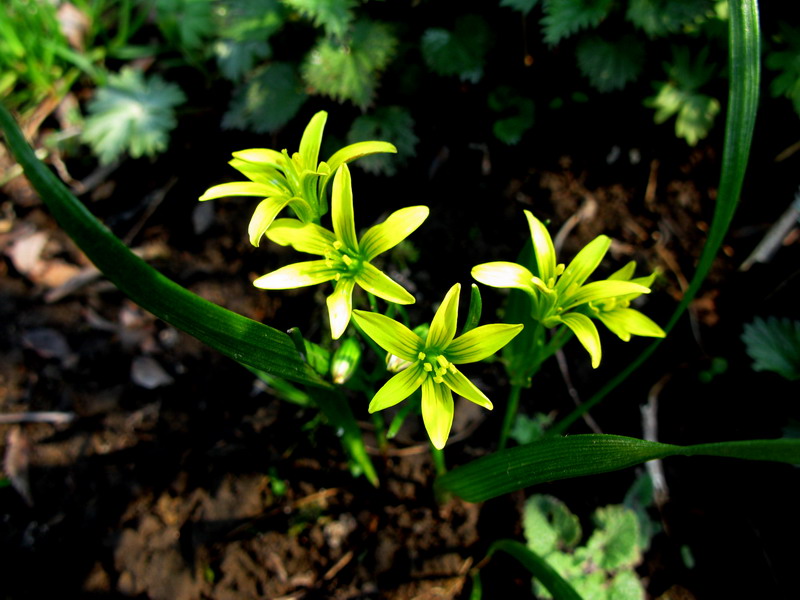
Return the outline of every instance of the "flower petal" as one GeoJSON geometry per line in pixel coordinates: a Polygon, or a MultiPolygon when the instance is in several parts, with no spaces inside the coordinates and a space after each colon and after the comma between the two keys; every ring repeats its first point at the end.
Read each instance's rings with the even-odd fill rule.
{"type": "Polygon", "coordinates": [[[282,196],[286,195],[286,191],[281,187],[264,183],[248,181],[249,182],[232,182],[216,185],[207,190],[198,200],[203,201],[225,197],[240,196],[255,196],[265,198],[275,196],[282,196]]]}
{"type": "Polygon", "coordinates": [[[304,163],[305,169],[316,170],[323,131],[327,120],[327,112],[323,111],[318,111],[312,118],[305,129],[301,139],[299,151],[304,163]]]}
{"type": "Polygon", "coordinates": [[[551,286],[550,281],[556,277],[556,255],[551,236],[544,224],[540,221],[529,211],[525,210],[524,213],[528,222],[533,245],[535,258],[537,266],[538,276],[546,285],[551,286]]]}
{"type": "Polygon", "coordinates": [[[424,374],[420,365],[413,365],[395,375],[384,384],[378,391],[371,401],[369,407],[369,413],[373,413],[393,406],[405,399],[415,391],[421,384],[423,379],[425,379],[424,374]]]}
{"type": "Polygon", "coordinates": [[[634,274],[636,267],[636,261],[629,261],[627,264],[617,271],[610,275],[607,279],[612,280],[621,280],[626,281],[631,280],[634,274]]]}
{"type": "Polygon", "coordinates": [[[271,149],[261,148],[253,148],[235,152],[231,155],[236,159],[259,165],[261,165],[281,171],[285,171],[287,158],[280,152],[271,149]]]}
{"type": "Polygon", "coordinates": [[[515,263],[500,261],[480,264],[474,267],[471,272],[474,279],[481,283],[494,287],[503,288],[512,288],[519,289],[533,296],[535,287],[532,281],[537,278],[526,268],[515,263]]]}
{"type": "Polygon", "coordinates": [[[426,377],[422,383],[422,414],[424,423],[429,436],[434,447],[440,450],[445,446],[452,425],[454,410],[454,404],[451,390],[446,384],[434,382],[432,377],[426,377]]]}
{"type": "Polygon", "coordinates": [[[418,361],[418,353],[423,350],[424,342],[419,336],[404,325],[388,317],[377,313],[359,310],[353,310],[353,316],[356,322],[368,336],[384,349],[400,358],[412,362],[418,361]]]}
{"type": "Polygon", "coordinates": [[[290,289],[312,285],[331,280],[335,277],[336,272],[328,266],[325,260],[315,260],[288,265],[260,277],[253,282],[254,286],[263,289],[290,289]]]}
{"type": "Polygon", "coordinates": [[[459,282],[450,288],[432,320],[426,343],[426,347],[442,350],[452,341],[455,336],[457,324],[459,297],[461,287],[459,282]]]}
{"type": "Polygon", "coordinates": [[[478,327],[453,340],[447,347],[444,352],[445,357],[451,362],[458,364],[469,363],[479,361],[492,355],[507,344],[523,330],[523,324],[490,324],[478,327]]]}
{"type": "Polygon", "coordinates": [[[330,321],[332,339],[337,339],[344,333],[350,320],[352,311],[352,293],[355,282],[352,278],[342,278],[336,284],[334,291],[326,300],[330,321]]]}
{"type": "Polygon", "coordinates": [[[632,335],[663,338],[666,334],[657,324],[644,314],[634,309],[626,308],[617,308],[610,311],[602,311],[596,316],[608,329],[614,333],[624,341],[629,341],[632,335]]]}
{"type": "Polygon", "coordinates": [[[367,260],[371,260],[376,256],[387,250],[394,247],[419,227],[429,214],[429,208],[425,206],[415,206],[401,209],[391,214],[383,223],[373,226],[364,234],[359,242],[362,256],[367,260]]]}
{"type": "Polygon", "coordinates": [[[555,288],[558,294],[569,294],[571,290],[583,285],[586,280],[597,267],[600,263],[608,250],[611,240],[608,236],[600,235],[584,247],[574,258],[566,268],[564,272],[560,277],[555,288]]]}
{"type": "Polygon", "coordinates": [[[567,293],[560,300],[560,305],[563,310],[567,310],[576,306],[587,302],[594,301],[631,294],[639,295],[649,293],[650,289],[635,283],[626,281],[604,280],[583,285],[578,288],[571,294],[567,293]]]}
{"type": "Polygon", "coordinates": [[[456,369],[454,373],[449,371],[443,377],[445,384],[453,391],[457,394],[489,410],[493,410],[493,406],[491,402],[480,389],[475,386],[469,379],[456,369]]]}
{"type": "Polygon", "coordinates": [[[324,256],[327,251],[331,250],[336,235],[326,229],[313,223],[303,223],[296,219],[276,219],[266,233],[268,239],[280,245],[285,246],[289,245],[297,251],[324,256]]]}
{"type": "Polygon", "coordinates": [[[342,165],[336,173],[333,184],[332,199],[332,213],[333,229],[337,237],[346,247],[355,252],[359,251],[354,220],[352,186],[350,173],[347,165],[342,165]]]}
{"type": "Polygon", "coordinates": [[[335,172],[341,165],[364,156],[379,153],[396,153],[397,151],[394,145],[387,142],[377,141],[365,141],[349,145],[337,151],[326,161],[330,168],[331,172],[335,172]]]}
{"type": "Polygon", "coordinates": [[[572,330],[580,342],[589,353],[591,357],[592,368],[597,368],[601,360],[601,346],[598,332],[596,327],[589,317],[578,313],[566,313],[561,316],[561,321],[572,330]]]}
{"type": "Polygon", "coordinates": [[[356,283],[365,290],[390,302],[401,304],[414,304],[415,298],[399,284],[368,262],[363,262],[360,271],[356,276],[356,283]]]}
{"type": "Polygon", "coordinates": [[[244,175],[253,182],[274,186],[282,190],[286,194],[291,195],[291,190],[286,179],[280,172],[273,168],[267,166],[254,164],[234,157],[228,164],[244,175]]]}
{"type": "Polygon", "coordinates": [[[248,232],[251,244],[258,248],[261,239],[264,234],[269,228],[278,214],[288,205],[291,199],[288,197],[285,196],[276,198],[268,198],[259,203],[255,210],[248,227],[248,232]]]}

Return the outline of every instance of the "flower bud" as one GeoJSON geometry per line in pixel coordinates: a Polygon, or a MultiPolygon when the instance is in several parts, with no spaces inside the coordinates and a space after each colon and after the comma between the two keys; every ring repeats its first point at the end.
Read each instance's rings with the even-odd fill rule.
{"type": "Polygon", "coordinates": [[[349,380],[355,372],[359,365],[362,352],[361,346],[355,338],[350,337],[344,340],[334,354],[331,364],[331,374],[333,382],[337,384],[343,384],[349,380]]]}

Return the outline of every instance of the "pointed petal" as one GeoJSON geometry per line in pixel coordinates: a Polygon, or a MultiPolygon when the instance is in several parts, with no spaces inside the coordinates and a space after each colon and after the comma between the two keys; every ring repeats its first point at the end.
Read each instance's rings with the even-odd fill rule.
{"type": "Polygon", "coordinates": [[[303,133],[300,144],[300,152],[306,169],[317,170],[318,158],[322,136],[328,114],[324,111],[320,111],[313,116],[303,133]]]}
{"type": "Polygon", "coordinates": [[[532,240],[537,268],[537,274],[540,279],[547,284],[556,277],[556,255],[551,236],[544,224],[540,221],[529,211],[525,210],[524,213],[528,222],[532,240]]]}
{"type": "Polygon", "coordinates": [[[335,172],[341,165],[364,156],[379,153],[396,153],[397,151],[394,145],[387,142],[377,141],[365,141],[349,145],[337,151],[326,161],[332,172],[335,172]]]}
{"type": "Polygon", "coordinates": [[[425,347],[440,349],[445,349],[455,336],[457,324],[459,297],[461,285],[457,283],[450,288],[432,320],[425,347]]]}
{"type": "Polygon", "coordinates": [[[329,268],[324,260],[315,260],[288,265],[260,277],[253,282],[254,286],[263,289],[290,289],[312,285],[331,280],[335,277],[335,271],[329,268]]]}
{"type": "Polygon", "coordinates": [[[454,410],[454,404],[451,389],[443,383],[435,383],[432,377],[426,377],[422,383],[422,416],[428,434],[435,448],[441,450],[445,445],[452,425],[454,410]]]}
{"type": "Polygon", "coordinates": [[[627,264],[617,271],[611,275],[606,279],[613,280],[621,280],[626,281],[631,280],[635,272],[636,265],[636,261],[629,261],[627,264]]]}
{"type": "Polygon", "coordinates": [[[231,182],[217,185],[210,188],[198,199],[203,201],[225,197],[240,196],[255,196],[265,198],[273,196],[283,196],[287,194],[283,188],[273,185],[247,181],[249,182],[231,182]]]}
{"type": "Polygon", "coordinates": [[[608,236],[600,235],[582,249],[574,258],[566,268],[564,272],[560,277],[555,289],[558,294],[568,294],[571,290],[583,285],[586,280],[597,267],[600,263],[605,255],[610,245],[611,240],[608,236]]]}
{"type": "Polygon", "coordinates": [[[358,325],[362,328],[365,333],[384,349],[402,359],[412,362],[418,361],[418,354],[424,349],[424,341],[415,333],[402,324],[388,317],[377,313],[359,310],[353,310],[353,317],[358,325]]]}
{"type": "Polygon", "coordinates": [[[378,391],[371,401],[369,407],[369,413],[373,413],[393,406],[405,399],[415,391],[421,385],[422,380],[426,378],[420,365],[413,365],[395,375],[384,384],[378,391]]]}
{"type": "Polygon", "coordinates": [[[663,338],[666,334],[657,324],[644,314],[634,309],[626,308],[618,308],[613,310],[600,312],[597,317],[610,330],[624,341],[629,341],[632,335],[651,337],[663,338]]]}
{"type": "Polygon", "coordinates": [[[638,295],[651,292],[648,288],[632,282],[624,281],[604,280],[586,284],[580,287],[572,294],[565,294],[560,300],[561,308],[566,311],[578,305],[593,301],[630,294],[634,294],[638,295]]]}
{"type": "Polygon", "coordinates": [[[332,213],[333,229],[338,239],[349,249],[358,252],[358,247],[354,220],[352,187],[349,169],[346,165],[342,165],[335,175],[332,194],[332,213]]]}
{"type": "Polygon", "coordinates": [[[268,198],[259,203],[249,223],[248,230],[250,241],[253,246],[258,247],[261,239],[264,234],[269,228],[278,214],[288,205],[291,199],[285,196],[277,198],[268,198]]]}
{"type": "Polygon", "coordinates": [[[387,250],[394,247],[419,227],[429,214],[429,209],[425,206],[415,206],[401,209],[393,213],[382,223],[372,227],[364,234],[359,242],[362,255],[367,260],[371,260],[376,256],[387,250]]]}
{"type": "Polygon", "coordinates": [[[234,158],[251,163],[259,165],[263,165],[277,170],[284,171],[286,167],[286,157],[281,153],[271,149],[261,148],[255,148],[235,152],[232,154],[234,158]]]}
{"type": "Polygon", "coordinates": [[[324,256],[326,252],[330,251],[335,240],[334,234],[328,230],[313,223],[303,223],[296,219],[276,219],[266,232],[267,238],[276,243],[283,246],[291,245],[297,251],[324,256]]]}
{"type": "Polygon", "coordinates": [[[477,362],[492,355],[507,344],[523,330],[523,324],[490,324],[478,327],[453,340],[444,351],[445,357],[451,362],[458,364],[477,362]]]}
{"type": "Polygon", "coordinates": [[[598,331],[590,318],[582,314],[576,313],[567,313],[560,316],[564,324],[572,330],[580,342],[589,353],[591,357],[592,368],[597,368],[601,360],[601,346],[598,331]]]}
{"type": "Polygon", "coordinates": [[[260,183],[276,187],[282,190],[286,195],[291,195],[291,190],[286,179],[280,172],[273,168],[267,166],[255,164],[235,158],[227,163],[244,175],[253,182],[260,183]]]}
{"type": "Polygon", "coordinates": [[[356,276],[356,283],[365,290],[385,300],[399,304],[414,304],[415,298],[400,285],[374,266],[367,262],[363,262],[361,266],[361,270],[356,276]]]}
{"type": "Polygon", "coordinates": [[[513,288],[522,290],[534,296],[534,287],[533,280],[537,278],[526,268],[515,263],[500,261],[481,264],[474,267],[471,272],[474,279],[481,283],[494,287],[503,288],[513,288]]]}
{"type": "Polygon", "coordinates": [[[491,402],[480,389],[475,386],[469,379],[456,369],[455,372],[449,372],[445,374],[443,378],[446,385],[455,393],[489,410],[493,410],[493,406],[491,402]]]}
{"type": "Polygon", "coordinates": [[[352,293],[355,282],[352,278],[342,278],[336,284],[334,291],[326,300],[330,321],[332,339],[337,339],[344,333],[350,320],[352,311],[352,293]]]}

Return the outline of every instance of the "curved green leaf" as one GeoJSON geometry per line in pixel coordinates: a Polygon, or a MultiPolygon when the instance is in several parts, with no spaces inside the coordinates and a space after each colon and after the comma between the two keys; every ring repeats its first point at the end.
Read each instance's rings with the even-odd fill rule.
{"type": "Polygon", "coordinates": [[[545,439],[529,444],[497,452],[456,468],[437,480],[436,485],[441,492],[450,492],[470,502],[479,502],[540,483],[619,470],[651,460],[674,456],[715,456],[800,464],[800,439],[753,440],[681,446],[652,442],[623,436],[590,434],[545,439]]]}

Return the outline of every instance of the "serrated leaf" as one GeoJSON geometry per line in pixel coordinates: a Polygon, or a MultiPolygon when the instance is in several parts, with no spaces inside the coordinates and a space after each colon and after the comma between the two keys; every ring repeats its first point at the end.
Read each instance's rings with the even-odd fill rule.
{"type": "Polygon", "coordinates": [[[607,596],[608,600],[644,600],[646,597],[646,592],[641,581],[632,570],[623,570],[614,576],[608,587],[607,596]]]}
{"type": "Polygon", "coordinates": [[[404,108],[396,106],[378,108],[373,113],[360,116],[354,120],[347,135],[347,141],[351,144],[366,140],[379,139],[393,144],[397,149],[397,155],[375,154],[363,157],[356,164],[367,172],[391,176],[396,174],[398,166],[414,155],[414,150],[419,140],[414,133],[414,121],[409,112],[404,108]]]}
{"type": "Polygon", "coordinates": [[[714,14],[714,0],[630,0],[626,14],[626,18],[651,37],[662,37],[674,33],[680,32],[684,27],[702,20],[705,16],[714,14]]]}
{"type": "Polygon", "coordinates": [[[214,50],[220,70],[223,76],[232,81],[240,81],[260,60],[269,58],[272,53],[271,46],[265,41],[256,41],[252,40],[238,41],[227,39],[219,39],[214,45],[214,50]]]}
{"type": "Polygon", "coordinates": [[[155,4],[156,12],[156,23],[166,37],[178,48],[193,51],[203,48],[207,40],[212,36],[216,29],[213,16],[213,0],[156,0],[155,4]]]}
{"type": "Polygon", "coordinates": [[[135,158],[145,155],[152,156],[166,149],[170,132],[176,125],[174,107],[184,102],[186,98],[178,86],[167,82],[155,75],[146,80],[140,70],[124,68],[118,75],[110,75],[107,85],[97,89],[95,97],[87,106],[88,113],[81,139],[90,145],[102,164],[108,164],[126,151],[135,158]]]}
{"type": "Polygon", "coordinates": [[[463,81],[477,82],[482,78],[484,60],[490,46],[492,35],[483,18],[476,15],[469,14],[459,17],[452,31],[440,28],[430,28],[424,32],[421,42],[421,48],[424,60],[430,69],[439,75],[448,76],[457,76],[463,81]]]}
{"type": "Polygon", "coordinates": [[[539,0],[501,0],[500,5],[502,7],[508,7],[518,11],[526,15],[538,4],[539,0]]]}
{"type": "Polygon", "coordinates": [[[546,557],[556,549],[571,549],[581,540],[582,532],[579,519],[567,507],[563,502],[553,496],[545,495],[532,495],[525,503],[523,511],[523,527],[528,548],[540,556],[546,557]]]}
{"type": "Polygon", "coordinates": [[[551,46],[582,29],[596,26],[608,15],[614,0],[545,0],[544,9],[545,16],[541,20],[544,36],[544,41],[551,46]]]}
{"type": "Polygon", "coordinates": [[[784,23],[780,23],[780,32],[776,40],[788,46],[786,50],[770,52],[766,57],[765,64],[772,70],[780,71],[771,83],[770,90],[772,97],[784,96],[791,100],[796,113],[800,116],[800,28],[793,28],[784,23]]]}
{"type": "Polygon", "coordinates": [[[630,82],[635,80],[641,72],[644,62],[644,45],[632,35],[627,35],[616,41],[611,41],[599,36],[594,35],[583,38],[579,43],[576,50],[578,65],[583,75],[587,77],[592,85],[600,92],[608,92],[622,89],[630,82]]]}
{"type": "Polygon", "coordinates": [[[268,39],[283,26],[284,20],[278,0],[234,0],[218,7],[218,15],[220,22],[219,38],[214,45],[214,51],[220,69],[225,77],[234,81],[239,81],[262,60],[269,58],[272,52],[268,39]]]}
{"type": "Polygon", "coordinates": [[[287,5],[296,10],[313,21],[315,26],[324,28],[327,34],[340,38],[344,36],[353,18],[353,9],[356,4],[354,0],[281,0],[287,5]]]}
{"type": "Polygon", "coordinates": [[[744,332],[741,337],[746,346],[747,353],[753,361],[753,369],[757,371],[771,371],[777,373],[790,380],[800,379],[800,321],[793,321],[787,318],[780,319],[773,317],[766,319],[757,318],[751,323],[745,325],[744,332]]]}
{"type": "Polygon", "coordinates": [[[226,128],[248,130],[258,133],[272,132],[283,126],[296,114],[307,98],[302,83],[293,66],[287,63],[273,62],[257,72],[254,76],[235,90],[228,110],[224,115],[222,125],[226,128]]]}
{"type": "Polygon", "coordinates": [[[613,571],[628,567],[634,567],[641,559],[641,553],[638,545],[639,535],[639,523],[635,512],[621,505],[610,505],[596,509],[592,517],[596,527],[586,545],[588,556],[592,560],[593,564],[605,570],[613,571]]]}
{"type": "Polygon", "coordinates": [[[350,101],[363,109],[371,103],[377,86],[379,73],[387,66],[394,52],[397,42],[387,26],[377,22],[363,20],[356,23],[350,36],[344,42],[331,39],[320,40],[305,60],[302,69],[304,79],[316,92],[330,97],[341,102],[350,101]]]}

